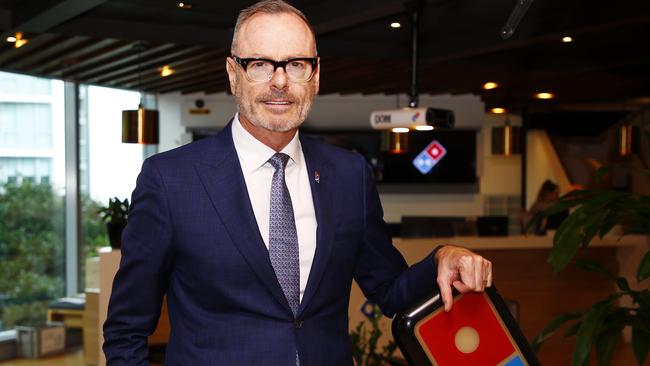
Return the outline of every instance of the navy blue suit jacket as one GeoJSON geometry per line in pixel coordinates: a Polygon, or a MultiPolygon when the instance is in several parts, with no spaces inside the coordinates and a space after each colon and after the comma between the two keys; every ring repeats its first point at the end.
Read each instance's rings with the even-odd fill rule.
{"type": "Polygon", "coordinates": [[[149,158],[144,163],[133,194],[128,224],[123,234],[121,264],[114,281],[107,320],[104,326],[104,350],[109,365],[147,365],[147,337],[155,330],[163,296],[167,295],[171,332],[167,349],[166,366],[239,365],[294,365],[297,348],[301,366],[324,365],[352,365],[348,334],[348,305],[352,279],[356,280],[367,297],[378,304],[389,316],[436,290],[436,268],[430,255],[408,269],[403,258],[392,245],[383,220],[383,213],[372,175],[363,157],[301,135],[301,142],[310,178],[318,171],[320,181],[310,180],[317,222],[317,248],[303,299],[295,319],[276,278],[256,222],[234,145],[230,125],[217,135],[149,158]]]}

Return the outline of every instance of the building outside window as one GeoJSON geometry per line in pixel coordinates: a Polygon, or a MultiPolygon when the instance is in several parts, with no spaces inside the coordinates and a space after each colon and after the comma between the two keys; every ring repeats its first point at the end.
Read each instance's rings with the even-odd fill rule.
{"type": "Polygon", "coordinates": [[[0,331],[11,328],[15,325],[36,323],[45,319],[47,304],[65,293],[64,283],[65,213],[65,143],[63,82],[8,73],[0,72],[0,264],[0,331]]]}
{"type": "MultiPolygon", "coordinates": [[[[45,321],[49,302],[66,295],[66,266],[78,264],[65,263],[66,239],[66,142],[66,134],[65,87],[63,81],[0,72],[0,332],[11,329],[16,325],[28,325],[45,321]]],[[[139,101],[139,93],[121,90],[80,85],[79,90],[78,132],[79,164],[75,168],[79,178],[79,201],[81,217],[75,219],[80,225],[81,235],[75,245],[82,245],[84,256],[78,269],[79,291],[83,292],[87,285],[94,286],[97,278],[86,279],[86,263],[96,255],[99,247],[108,246],[106,228],[98,211],[111,197],[130,198],[146,150],[142,145],[121,143],[121,110],[136,109],[139,101]]]]}

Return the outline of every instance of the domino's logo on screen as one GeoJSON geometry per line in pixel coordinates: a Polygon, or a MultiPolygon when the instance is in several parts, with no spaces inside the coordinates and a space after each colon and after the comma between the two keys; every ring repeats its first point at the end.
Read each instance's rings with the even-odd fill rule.
{"type": "Polygon", "coordinates": [[[434,140],[416,156],[412,163],[415,167],[421,174],[425,175],[429,173],[438,163],[445,156],[447,152],[446,148],[436,140],[434,140]]]}

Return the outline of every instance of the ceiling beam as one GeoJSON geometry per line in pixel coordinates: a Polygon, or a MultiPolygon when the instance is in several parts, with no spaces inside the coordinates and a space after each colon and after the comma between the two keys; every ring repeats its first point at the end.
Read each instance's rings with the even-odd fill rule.
{"type": "Polygon", "coordinates": [[[86,43],[82,45],[84,47],[77,47],[77,45],[71,46],[73,48],[69,50],[62,50],[52,57],[42,61],[37,65],[30,65],[30,69],[37,73],[43,73],[44,70],[48,70],[52,71],[57,69],[59,67],[64,67],[67,65],[78,62],[80,58],[89,53],[104,49],[109,46],[114,44],[116,41],[107,39],[103,40],[89,39],[86,43]]]}
{"type": "Polygon", "coordinates": [[[202,83],[196,84],[192,87],[186,87],[181,89],[181,94],[190,94],[198,92],[205,92],[206,90],[215,88],[216,85],[225,84],[228,82],[228,78],[226,77],[224,78],[215,78],[202,83]]]}
{"type": "MultiPolygon", "coordinates": [[[[12,25],[10,30],[31,33],[43,33],[47,32],[56,26],[71,20],[91,10],[104,3],[107,0],[61,0],[57,1],[50,1],[32,2],[31,6],[27,6],[21,1],[15,1],[11,16],[12,25]]],[[[3,34],[2,39],[7,35],[3,34]]]]}
{"type": "Polygon", "coordinates": [[[85,77],[94,83],[102,83],[112,81],[119,83],[118,78],[124,79],[133,76],[142,77],[159,76],[159,68],[172,63],[177,60],[204,54],[206,49],[199,47],[192,47],[165,45],[170,47],[159,52],[147,54],[133,58],[128,62],[115,64],[112,68],[104,69],[102,72],[92,73],[85,77]]]}
{"type": "Polygon", "coordinates": [[[102,58],[92,64],[79,68],[72,68],[65,71],[64,75],[72,76],[79,80],[91,80],[100,77],[106,73],[118,70],[126,66],[140,62],[144,63],[148,61],[152,58],[156,58],[169,52],[176,52],[180,48],[185,50],[185,47],[176,46],[168,44],[156,45],[141,51],[136,50],[134,45],[120,53],[108,58],[102,58]]]}
{"type": "Polygon", "coordinates": [[[96,62],[102,59],[109,58],[117,54],[121,54],[132,49],[133,45],[130,42],[110,40],[112,42],[105,46],[95,50],[84,50],[84,52],[72,58],[66,58],[47,67],[42,72],[46,74],[51,74],[56,76],[60,76],[64,73],[75,68],[80,68],[96,62]]]}
{"type": "Polygon", "coordinates": [[[11,13],[9,9],[0,9],[0,33],[3,33],[11,28],[11,13]]]}
{"type": "Polygon", "coordinates": [[[642,14],[642,15],[625,18],[597,24],[592,24],[577,28],[561,30],[518,40],[512,40],[504,41],[499,38],[485,35],[485,32],[478,32],[461,36],[450,37],[446,41],[430,42],[422,45],[422,60],[430,62],[448,62],[477,57],[493,53],[504,52],[524,48],[537,46],[541,44],[558,41],[567,34],[571,34],[576,37],[597,33],[610,31],[619,28],[638,25],[650,22],[650,14],[642,14]]]}
{"type": "MultiPolygon", "coordinates": [[[[157,60],[149,66],[155,66],[160,67],[162,63],[171,67],[175,72],[170,77],[174,77],[180,74],[184,74],[194,69],[203,68],[209,63],[219,56],[218,52],[208,50],[204,48],[199,48],[194,52],[190,53],[157,60]]],[[[134,73],[130,70],[119,70],[122,71],[96,79],[96,83],[102,83],[114,84],[129,83],[135,79],[134,73]]],[[[155,75],[143,75],[138,77],[143,85],[159,82],[161,78],[159,74],[155,75]]]]}
{"type": "Polygon", "coordinates": [[[66,38],[51,34],[44,34],[37,36],[24,46],[17,48],[12,48],[11,51],[4,53],[0,56],[0,68],[6,68],[24,59],[46,52],[51,49],[54,48],[62,42],[64,42],[66,38]]]}
{"type": "Polygon", "coordinates": [[[368,3],[361,1],[338,0],[334,2],[330,1],[316,2],[316,5],[303,9],[304,12],[312,23],[316,33],[319,36],[340,32],[350,28],[356,27],[385,18],[406,12],[405,0],[376,0],[372,2],[372,6],[368,6],[368,3]]]}
{"type": "Polygon", "coordinates": [[[58,26],[55,31],[66,36],[82,34],[98,38],[114,38],[131,41],[142,41],[152,43],[171,43],[189,46],[210,46],[220,48],[229,47],[232,37],[232,29],[215,29],[185,24],[161,23],[160,24],[122,20],[106,19],[87,16],[58,26]]]}
{"type": "Polygon", "coordinates": [[[20,59],[20,64],[15,67],[19,70],[23,70],[29,72],[38,67],[48,63],[52,60],[59,60],[74,52],[85,49],[101,43],[96,40],[83,37],[71,37],[59,43],[54,47],[49,48],[46,52],[41,52],[34,56],[30,57],[24,57],[20,59]]]}
{"type": "MultiPolygon", "coordinates": [[[[160,77],[160,75],[156,75],[155,79],[151,78],[149,80],[142,83],[142,88],[153,90],[165,88],[195,79],[202,79],[206,77],[217,75],[225,75],[225,67],[221,65],[210,64],[206,63],[198,63],[197,61],[198,67],[186,68],[181,67],[176,69],[175,70],[174,74],[165,78],[160,77]]],[[[135,80],[131,80],[124,83],[130,84],[135,80]]]]}
{"type": "Polygon", "coordinates": [[[179,91],[183,92],[187,89],[196,87],[198,85],[204,86],[207,85],[211,85],[212,83],[219,82],[227,80],[227,76],[219,75],[212,75],[214,76],[203,78],[200,80],[190,80],[184,83],[178,85],[168,86],[164,88],[159,89],[158,92],[165,93],[179,91]]]}

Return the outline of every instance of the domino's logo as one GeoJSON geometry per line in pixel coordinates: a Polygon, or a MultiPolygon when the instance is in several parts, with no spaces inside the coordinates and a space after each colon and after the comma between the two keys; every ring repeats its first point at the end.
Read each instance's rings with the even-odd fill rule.
{"type": "Polygon", "coordinates": [[[446,154],[446,148],[436,140],[433,140],[425,149],[416,156],[412,163],[415,167],[419,171],[424,175],[428,174],[438,163],[446,154]]]}
{"type": "Polygon", "coordinates": [[[412,122],[416,122],[420,115],[420,112],[416,112],[411,118],[412,122]]]}

